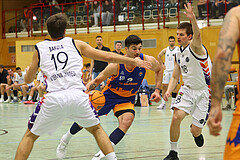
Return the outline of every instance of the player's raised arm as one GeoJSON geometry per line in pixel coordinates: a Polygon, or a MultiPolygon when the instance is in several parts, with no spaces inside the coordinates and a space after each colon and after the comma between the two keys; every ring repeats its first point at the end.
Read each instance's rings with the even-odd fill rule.
{"type": "Polygon", "coordinates": [[[199,29],[195,15],[193,11],[193,6],[192,8],[191,3],[187,3],[187,4],[188,5],[184,4],[185,10],[184,14],[188,17],[191,22],[193,31],[193,35],[192,40],[190,44],[191,47],[196,54],[201,55],[205,55],[206,53],[205,49],[202,46],[202,42],[200,33],[200,29],[199,29]]]}

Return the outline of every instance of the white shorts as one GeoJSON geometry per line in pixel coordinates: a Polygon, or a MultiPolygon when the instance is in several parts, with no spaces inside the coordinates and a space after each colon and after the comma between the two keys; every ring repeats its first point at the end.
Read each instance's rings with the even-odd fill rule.
{"type": "Polygon", "coordinates": [[[57,92],[48,93],[43,97],[41,101],[39,101],[35,110],[29,119],[28,126],[29,130],[34,134],[39,136],[46,133],[50,134],[50,135],[54,133],[56,129],[60,126],[66,117],[71,118],[75,122],[76,122],[81,126],[85,128],[94,126],[100,123],[96,112],[94,108],[90,104],[89,99],[89,95],[80,90],[74,89],[69,90],[65,90],[57,92]]]}
{"type": "Polygon", "coordinates": [[[204,128],[203,127],[206,123],[207,120],[210,107],[210,101],[209,96],[210,96],[209,92],[207,88],[203,90],[196,90],[190,89],[190,88],[185,86],[181,86],[181,87],[176,98],[175,103],[173,106],[174,107],[184,111],[192,116],[192,123],[196,126],[200,128],[204,128]]]}
{"type": "Polygon", "coordinates": [[[162,84],[169,84],[170,80],[172,76],[173,71],[169,71],[165,70],[164,71],[163,77],[162,84]]]}

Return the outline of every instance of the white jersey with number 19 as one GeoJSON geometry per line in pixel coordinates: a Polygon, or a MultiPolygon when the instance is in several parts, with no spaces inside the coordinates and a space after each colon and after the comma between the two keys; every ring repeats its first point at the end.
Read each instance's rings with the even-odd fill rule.
{"type": "Polygon", "coordinates": [[[77,49],[76,47],[73,39],[68,37],[66,37],[56,41],[47,40],[37,43],[35,47],[38,52],[39,56],[39,66],[44,75],[44,77],[46,81],[47,90],[48,92],[52,92],[64,90],[69,89],[75,89],[86,90],[86,88],[83,83],[82,80],[82,76],[83,60],[80,53],[77,49]]]}

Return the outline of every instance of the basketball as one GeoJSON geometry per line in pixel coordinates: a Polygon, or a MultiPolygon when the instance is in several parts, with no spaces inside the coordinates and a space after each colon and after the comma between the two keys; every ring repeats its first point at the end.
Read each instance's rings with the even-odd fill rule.
{"type": "Polygon", "coordinates": [[[105,105],[105,97],[103,93],[97,90],[93,90],[89,92],[89,99],[92,105],[95,109],[96,110],[98,111],[99,110],[105,105]]]}

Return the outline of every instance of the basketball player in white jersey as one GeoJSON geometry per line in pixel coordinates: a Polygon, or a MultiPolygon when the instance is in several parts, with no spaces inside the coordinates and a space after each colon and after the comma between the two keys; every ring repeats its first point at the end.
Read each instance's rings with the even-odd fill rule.
{"type": "Polygon", "coordinates": [[[202,129],[206,122],[208,117],[208,113],[210,105],[210,82],[211,62],[210,58],[206,49],[202,44],[200,33],[194,13],[192,7],[190,3],[184,5],[186,11],[183,13],[188,17],[192,24],[185,22],[180,24],[177,29],[177,39],[180,46],[180,52],[177,52],[175,56],[175,62],[173,74],[171,79],[167,90],[163,98],[167,101],[170,94],[173,91],[177,84],[181,73],[184,83],[181,87],[176,98],[176,100],[173,106],[174,111],[170,128],[170,142],[171,148],[168,156],[163,160],[178,160],[177,145],[180,134],[180,125],[183,119],[188,115],[192,115],[191,132],[194,138],[195,142],[198,147],[203,147],[204,141],[202,134],[202,129]]]}
{"type": "MultiPolygon", "coordinates": [[[[175,37],[173,36],[171,36],[168,38],[169,42],[169,46],[161,51],[157,57],[158,57],[158,60],[164,67],[164,71],[162,83],[162,95],[164,95],[166,91],[170,80],[172,76],[172,74],[174,67],[175,56],[176,52],[179,52],[179,47],[175,46],[175,37]],[[164,65],[162,59],[161,59],[164,54],[165,56],[165,60],[164,65]]],[[[177,93],[177,86],[173,91],[172,93],[172,97],[171,108],[173,104],[174,104],[177,93]]],[[[162,99],[162,103],[156,108],[159,109],[165,109],[166,107],[166,103],[164,99],[162,99]]]]}
{"type": "Polygon", "coordinates": [[[52,16],[47,19],[47,28],[52,40],[47,40],[37,43],[35,47],[36,49],[33,56],[32,62],[26,74],[24,79],[27,84],[33,81],[39,67],[43,73],[45,78],[48,92],[38,104],[34,112],[31,116],[28,123],[28,128],[24,136],[19,145],[16,153],[15,160],[26,160],[30,154],[34,143],[40,135],[47,133],[52,134],[62,123],[66,117],[70,118],[89,131],[94,137],[108,160],[113,160],[117,159],[109,138],[102,128],[97,117],[96,111],[90,106],[88,94],[84,93],[85,87],[82,80],[83,56],[113,63],[119,63],[132,64],[149,69],[151,68],[151,63],[137,59],[128,58],[114,53],[97,50],[93,48],[83,41],[73,39],[65,36],[64,38],[67,24],[67,19],[65,15],[61,13],[52,16]]]}

